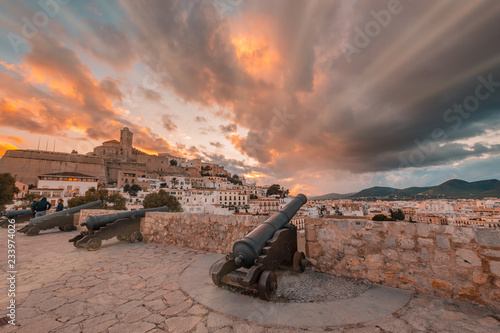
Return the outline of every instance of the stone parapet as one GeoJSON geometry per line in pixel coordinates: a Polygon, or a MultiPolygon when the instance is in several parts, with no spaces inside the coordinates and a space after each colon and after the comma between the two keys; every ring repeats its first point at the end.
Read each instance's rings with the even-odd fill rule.
{"type": "Polygon", "coordinates": [[[478,229],[430,224],[399,222],[378,222],[361,220],[307,219],[306,224],[306,253],[313,269],[341,276],[364,279],[390,286],[485,304],[500,304],[500,230],[478,229]]]}
{"type": "Polygon", "coordinates": [[[265,216],[237,215],[230,216],[206,214],[174,213],[158,212],[146,213],[145,221],[141,225],[141,230],[143,233],[144,241],[166,245],[172,245],[213,252],[224,254],[230,252],[233,242],[243,237],[267,218],[265,216]]]}

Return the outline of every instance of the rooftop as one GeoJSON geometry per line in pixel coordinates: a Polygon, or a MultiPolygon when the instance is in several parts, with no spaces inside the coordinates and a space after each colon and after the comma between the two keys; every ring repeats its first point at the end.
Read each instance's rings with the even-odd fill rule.
{"type": "Polygon", "coordinates": [[[52,177],[56,176],[57,177],[68,177],[87,178],[91,178],[98,179],[98,177],[95,177],[93,176],[80,173],[72,172],[58,172],[54,173],[50,173],[39,175],[38,177],[46,176],[50,176],[52,177]]]}

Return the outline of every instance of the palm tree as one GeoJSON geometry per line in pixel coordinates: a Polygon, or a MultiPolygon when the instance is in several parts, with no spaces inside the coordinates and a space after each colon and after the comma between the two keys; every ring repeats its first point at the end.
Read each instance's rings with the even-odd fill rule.
{"type": "Polygon", "coordinates": [[[176,177],[173,177],[170,182],[172,183],[173,187],[174,189],[175,187],[179,182],[176,177]]]}

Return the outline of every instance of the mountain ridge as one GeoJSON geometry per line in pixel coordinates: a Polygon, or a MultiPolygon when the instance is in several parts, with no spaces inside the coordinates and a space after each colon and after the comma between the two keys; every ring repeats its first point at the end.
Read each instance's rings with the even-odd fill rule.
{"type": "Polygon", "coordinates": [[[331,193],[314,197],[310,200],[332,200],[346,198],[391,198],[410,199],[418,198],[422,199],[427,198],[448,198],[446,199],[496,197],[500,197],[500,181],[496,179],[492,179],[469,182],[459,179],[451,179],[436,186],[418,187],[410,187],[402,189],[378,186],[367,188],[355,193],[342,194],[336,193],[331,193]]]}

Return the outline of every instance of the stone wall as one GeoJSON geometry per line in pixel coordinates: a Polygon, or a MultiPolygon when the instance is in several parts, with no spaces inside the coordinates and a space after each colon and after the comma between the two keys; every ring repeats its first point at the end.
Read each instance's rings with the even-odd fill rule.
{"type": "Polygon", "coordinates": [[[45,173],[64,172],[75,172],[90,175],[99,178],[100,181],[106,182],[106,171],[104,162],[102,158],[88,156],[84,155],[34,150],[7,150],[0,160],[0,173],[11,173],[17,180],[26,184],[37,185],[37,176],[45,173]]]}
{"type": "Polygon", "coordinates": [[[378,222],[361,220],[308,219],[306,223],[306,253],[313,269],[342,276],[365,279],[390,286],[485,304],[500,304],[500,230],[477,229],[429,224],[400,222],[378,222]]]}
{"type": "Polygon", "coordinates": [[[174,213],[156,212],[146,213],[145,222],[140,226],[144,236],[144,241],[148,242],[185,247],[224,254],[230,252],[233,242],[243,237],[251,230],[266,219],[265,216],[237,215],[230,216],[206,214],[174,213]]]}

